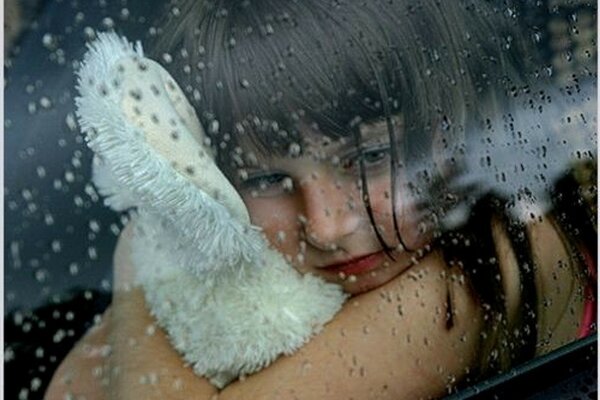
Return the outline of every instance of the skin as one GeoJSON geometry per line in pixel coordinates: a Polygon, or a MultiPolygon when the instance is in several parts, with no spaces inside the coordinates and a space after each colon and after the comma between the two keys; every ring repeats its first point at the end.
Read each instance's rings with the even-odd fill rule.
{"type": "MultiPolygon", "coordinates": [[[[309,132],[306,146],[301,156],[293,158],[262,158],[245,172],[250,179],[238,185],[254,223],[261,226],[274,247],[286,255],[300,272],[316,274],[324,279],[341,284],[345,291],[354,295],[323,331],[294,355],[281,357],[266,369],[231,384],[219,392],[203,378],[195,376],[170,346],[164,332],[157,327],[145,307],[141,289],[130,287],[133,271],[129,255],[130,228],[125,230],[115,252],[115,292],[112,306],[102,325],[87,335],[59,368],[46,395],[46,399],[62,399],[66,393],[87,394],[88,398],[205,399],[407,399],[440,397],[478,362],[479,333],[483,325],[482,313],[475,294],[459,268],[449,269],[436,249],[423,252],[393,250],[392,259],[382,254],[370,272],[350,278],[326,271],[326,267],[367,254],[377,254],[383,251],[360,200],[361,193],[355,173],[343,163],[331,163],[334,155],[347,155],[344,143],[328,142],[327,146],[309,132]],[[80,350],[86,345],[111,345],[111,354],[88,358],[80,350]],[[455,326],[449,330],[445,328],[447,293],[451,293],[455,326]],[[104,375],[79,374],[76,379],[65,380],[66,375],[92,369],[103,365],[104,375]],[[288,177],[292,185],[281,191],[282,182],[288,177]]],[[[539,298],[539,328],[540,354],[574,339],[582,309],[582,300],[576,289],[582,285],[577,270],[551,218],[540,218],[531,222],[528,229],[535,259],[540,261],[535,275],[539,298]]],[[[373,164],[369,168],[369,191],[375,220],[386,242],[396,248],[389,197],[389,172],[382,157],[371,153],[373,164]]],[[[495,237],[510,324],[517,313],[520,299],[517,265],[503,226],[492,220],[489,225],[495,237]]],[[[397,206],[402,212],[399,222],[400,231],[409,249],[425,249],[430,239],[427,233],[419,233],[419,218],[411,218],[411,202],[401,196],[397,206]]],[[[365,142],[376,146],[386,145],[376,126],[365,126],[365,142]]]]}
{"type": "MultiPolygon", "coordinates": [[[[391,249],[388,256],[376,236],[361,198],[359,171],[359,156],[353,142],[348,140],[330,140],[307,127],[306,143],[302,148],[302,155],[293,158],[256,156],[257,162],[244,169],[245,181],[238,180],[237,185],[251,216],[253,224],[260,226],[271,243],[303,274],[309,273],[341,285],[345,292],[355,295],[377,288],[407,270],[423,256],[422,252],[399,249],[399,242],[394,233],[390,195],[390,163],[388,135],[385,121],[362,126],[362,133],[368,188],[374,219],[385,241],[391,249]],[[374,267],[363,273],[342,273],[327,267],[363,257],[371,254],[374,267]]],[[[430,234],[419,234],[417,213],[405,195],[397,204],[400,233],[408,249],[424,249],[430,239],[430,234]]]]}

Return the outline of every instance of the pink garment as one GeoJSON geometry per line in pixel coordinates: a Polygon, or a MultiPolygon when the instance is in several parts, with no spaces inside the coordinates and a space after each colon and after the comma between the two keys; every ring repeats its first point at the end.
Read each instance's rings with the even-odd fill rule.
{"type": "Polygon", "coordinates": [[[582,248],[582,253],[589,277],[591,281],[586,286],[584,294],[584,309],[582,319],[578,333],[578,338],[583,338],[591,334],[596,330],[597,312],[597,299],[596,292],[597,274],[596,261],[588,251],[582,248]]]}

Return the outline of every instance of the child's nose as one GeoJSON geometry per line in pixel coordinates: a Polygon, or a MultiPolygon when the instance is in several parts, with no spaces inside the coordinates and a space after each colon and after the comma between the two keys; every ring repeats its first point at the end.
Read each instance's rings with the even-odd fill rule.
{"type": "Polygon", "coordinates": [[[305,232],[309,242],[323,249],[333,249],[344,245],[344,240],[351,236],[359,227],[361,217],[357,207],[353,206],[355,200],[353,195],[354,191],[349,184],[342,184],[338,182],[331,176],[324,173],[318,174],[312,173],[311,177],[300,183],[303,200],[303,208],[305,220],[303,222],[305,232]]]}

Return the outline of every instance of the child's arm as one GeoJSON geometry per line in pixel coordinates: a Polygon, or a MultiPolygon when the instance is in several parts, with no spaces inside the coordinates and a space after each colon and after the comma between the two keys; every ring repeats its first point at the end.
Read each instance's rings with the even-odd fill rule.
{"type": "MultiPolygon", "coordinates": [[[[298,398],[303,399],[338,398],[345,399],[351,397],[359,399],[372,397],[396,399],[425,397],[443,394],[447,385],[462,377],[475,358],[481,321],[480,313],[466,284],[457,274],[452,285],[453,307],[456,313],[454,329],[445,330],[447,285],[453,279],[441,277],[445,267],[435,253],[404,274],[382,287],[350,300],[344,308],[324,330],[293,356],[283,357],[264,370],[227,386],[219,395],[220,399],[298,398]]],[[[113,304],[113,328],[111,334],[113,345],[112,365],[119,368],[119,373],[111,384],[113,398],[141,398],[148,399],[209,398],[218,392],[207,380],[194,375],[171,346],[161,330],[157,328],[153,335],[146,335],[147,329],[154,324],[145,307],[141,289],[116,292],[113,304]]],[[[121,238],[115,257],[116,279],[124,279],[131,264],[128,259],[127,233],[121,238]]]]}
{"type": "Polygon", "coordinates": [[[130,260],[130,249],[129,242],[132,233],[130,225],[123,232],[119,240],[114,257],[114,291],[112,305],[105,313],[101,324],[88,332],[61,364],[53,377],[45,396],[47,400],[61,400],[70,395],[79,396],[97,400],[110,399],[187,399],[192,398],[200,400],[209,399],[217,392],[216,388],[205,379],[194,374],[190,368],[185,366],[181,356],[173,350],[164,332],[158,327],[146,308],[143,293],[140,288],[130,288],[133,278],[133,267],[130,260]]]}

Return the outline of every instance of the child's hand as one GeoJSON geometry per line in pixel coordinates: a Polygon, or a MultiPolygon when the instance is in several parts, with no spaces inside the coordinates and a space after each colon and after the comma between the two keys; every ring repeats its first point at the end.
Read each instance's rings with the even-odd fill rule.
{"type": "Polygon", "coordinates": [[[131,249],[129,244],[133,233],[130,225],[123,231],[116,250],[114,260],[114,274],[115,278],[110,330],[107,338],[112,350],[110,358],[110,399],[167,399],[190,398],[207,399],[216,393],[216,389],[205,379],[195,375],[169,343],[167,336],[147,310],[142,289],[133,285],[134,269],[130,259],[131,249]]]}

